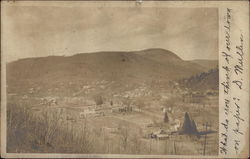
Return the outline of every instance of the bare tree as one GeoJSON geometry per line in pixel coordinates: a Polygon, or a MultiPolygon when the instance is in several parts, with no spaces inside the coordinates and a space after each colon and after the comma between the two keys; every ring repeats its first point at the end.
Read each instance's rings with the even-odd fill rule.
{"type": "Polygon", "coordinates": [[[58,112],[53,111],[46,109],[42,112],[40,119],[39,117],[37,120],[35,132],[38,142],[38,143],[46,146],[51,147],[53,142],[55,138],[55,135],[59,128],[59,126],[61,123],[60,117],[60,113],[58,112]]]}
{"type": "Polygon", "coordinates": [[[133,153],[138,154],[140,154],[141,149],[141,145],[140,134],[136,133],[134,133],[132,138],[133,146],[133,151],[132,149],[133,153]]]}
{"type": "Polygon", "coordinates": [[[29,126],[29,121],[31,121],[31,117],[32,117],[28,109],[24,107],[20,107],[14,104],[9,104],[7,110],[7,134],[8,132],[7,138],[8,142],[7,143],[7,149],[13,149],[14,146],[15,152],[20,152],[20,148],[24,147],[28,141],[27,139],[27,135],[25,132],[28,130],[29,126]]]}
{"type": "Polygon", "coordinates": [[[122,145],[124,151],[126,152],[127,150],[129,139],[129,131],[127,127],[123,127],[125,128],[121,128],[120,133],[121,137],[121,141],[122,145]]]}
{"type": "Polygon", "coordinates": [[[80,143],[81,147],[80,145],[81,149],[81,152],[86,152],[84,153],[90,152],[92,151],[92,147],[91,134],[87,119],[84,120],[84,125],[82,125],[82,129],[80,138],[81,144],[80,143]]]}

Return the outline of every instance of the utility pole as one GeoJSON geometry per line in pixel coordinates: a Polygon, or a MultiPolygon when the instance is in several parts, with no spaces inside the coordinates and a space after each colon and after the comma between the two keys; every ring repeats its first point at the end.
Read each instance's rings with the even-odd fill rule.
{"type": "Polygon", "coordinates": [[[150,145],[149,150],[151,155],[152,149],[152,139],[150,137],[150,145]]]}
{"type": "Polygon", "coordinates": [[[168,142],[167,141],[169,140],[165,140],[164,149],[164,154],[168,154],[167,147],[168,146],[168,142]]]}
{"type": "Polygon", "coordinates": [[[173,144],[174,146],[174,155],[176,155],[176,148],[175,139],[173,144]]]}
{"type": "MultiPolygon", "coordinates": [[[[207,134],[205,134],[204,146],[203,153],[204,157],[205,156],[206,150],[206,146],[207,142],[206,144],[207,140],[206,142],[207,138],[207,134]]],[[[208,123],[206,121],[205,130],[206,132],[207,130],[208,123]]]]}

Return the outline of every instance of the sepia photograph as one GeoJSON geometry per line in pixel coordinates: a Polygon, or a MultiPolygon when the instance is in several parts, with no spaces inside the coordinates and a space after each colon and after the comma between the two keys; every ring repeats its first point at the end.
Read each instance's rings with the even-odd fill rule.
{"type": "Polygon", "coordinates": [[[217,7],[145,7],[139,2],[134,2],[130,5],[121,6],[97,5],[65,5],[61,1],[50,3],[49,1],[36,3],[22,2],[5,2],[2,8],[2,43],[6,72],[6,153],[45,153],[68,154],[115,154],[146,155],[177,155],[218,156],[219,152],[219,11],[217,7]]]}

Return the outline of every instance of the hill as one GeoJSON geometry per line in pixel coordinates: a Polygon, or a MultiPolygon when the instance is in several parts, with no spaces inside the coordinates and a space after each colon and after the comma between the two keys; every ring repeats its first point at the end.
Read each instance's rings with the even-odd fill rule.
{"type": "Polygon", "coordinates": [[[197,64],[201,66],[202,66],[202,67],[207,69],[207,71],[211,69],[214,69],[218,67],[218,60],[208,60],[199,59],[195,60],[191,60],[190,62],[197,64]]]}
{"type": "Polygon", "coordinates": [[[7,78],[19,78],[19,80],[26,79],[47,79],[45,80],[54,79],[61,80],[65,78],[69,78],[72,80],[76,78],[94,79],[119,80],[131,78],[142,80],[150,80],[155,79],[172,80],[190,76],[203,71],[198,65],[182,60],[175,54],[162,49],[151,49],[135,52],[109,52],[87,53],[78,54],[70,57],[58,56],[54,56],[22,59],[8,64],[7,67],[7,78]]]}
{"type": "Polygon", "coordinates": [[[193,90],[198,90],[202,91],[210,89],[211,90],[218,90],[219,88],[219,69],[217,68],[213,69],[212,69],[207,72],[204,72],[191,77],[180,81],[180,82],[183,87],[187,87],[192,89],[193,90]]]}
{"type": "Polygon", "coordinates": [[[167,50],[161,49],[148,49],[148,50],[125,52],[107,52],[85,53],[81,53],[71,56],[55,56],[21,59],[7,64],[7,77],[8,91],[12,92],[26,90],[29,88],[40,88],[45,90],[44,92],[50,89],[57,88],[59,89],[58,93],[68,92],[67,94],[69,95],[75,92],[80,92],[81,89],[86,86],[93,87],[92,92],[96,93],[101,91],[106,93],[111,92],[122,92],[128,90],[134,89],[141,85],[145,85],[147,87],[154,87],[151,82],[157,82],[158,84],[190,77],[193,75],[203,72],[206,70],[198,65],[188,61],[183,60],[173,53],[167,50]]]}

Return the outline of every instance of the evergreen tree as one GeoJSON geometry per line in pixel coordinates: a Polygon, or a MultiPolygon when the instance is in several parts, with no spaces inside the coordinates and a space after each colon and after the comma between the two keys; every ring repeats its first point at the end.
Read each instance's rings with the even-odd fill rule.
{"type": "Polygon", "coordinates": [[[169,122],[169,118],[167,114],[167,112],[165,112],[164,117],[164,122],[167,123],[169,122]]]}
{"type": "Polygon", "coordinates": [[[197,129],[196,125],[194,121],[195,120],[191,120],[188,113],[187,112],[185,113],[184,122],[182,128],[183,133],[188,134],[196,134],[198,132],[197,129]]]}

